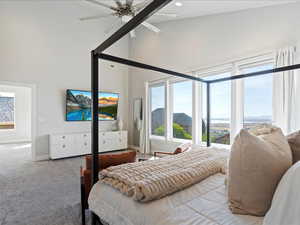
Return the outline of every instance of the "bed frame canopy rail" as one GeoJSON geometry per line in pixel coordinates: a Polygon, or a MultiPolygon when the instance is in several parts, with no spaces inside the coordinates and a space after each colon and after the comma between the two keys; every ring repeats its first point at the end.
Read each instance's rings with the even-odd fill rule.
{"type": "MultiPolygon", "coordinates": [[[[98,182],[99,163],[98,161],[99,149],[99,142],[98,135],[99,131],[98,108],[99,104],[98,100],[99,82],[99,59],[110,61],[142,69],[149,70],[166,74],[187,79],[204,83],[207,85],[207,125],[206,129],[207,135],[207,147],[211,145],[210,135],[211,111],[210,107],[211,105],[211,84],[250,77],[258,76],[268,74],[274,74],[278,72],[281,72],[300,69],[300,64],[298,64],[251,73],[233,76],[211,80],[207,80],[197,77],[150,65],[135,61],[114,56],[102,53],[108,48],[138,26],[143,22],[154,14],[163,7],[173,0],[154,0],[127,23],[124,25],[101,44],[97,48],[91,52],[91,78],[92,100],[92,152],[92,183],[94,184],[98,182]]],[[[97,215],[92,212],[91,221],[92,225],[102,224],[97,215]]]]}

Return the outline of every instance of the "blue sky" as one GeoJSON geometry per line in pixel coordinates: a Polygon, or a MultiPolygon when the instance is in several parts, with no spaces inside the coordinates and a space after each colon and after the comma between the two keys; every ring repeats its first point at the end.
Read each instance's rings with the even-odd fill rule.
{"type": "MultiPolygon", "coordinates": [[[[75,96],[80,94],[88,97],[91,98],[91,92],[87,91],[73,90],[70,91],[75,95],[75,96]]],[[[107,97],[111,97],[118,98],[119,94],[113,93],[100,92],[100,98],[107,97]]]]}
{"type": "Polygon", "coordinates": [[[153,111],[158,108],[163,108],[165,103],[164,94],[165,93],[164,88],[163,86],[159,86],[157,87],[153,87],[149,90],[151,90],[151,95],[152,111],[153,111]]]}
{"type": "MultiPolygon", "coordinates": [[[[264,76],[246,78],[244,82],[245,96],[244,102],[245,102],[244,108],[245,116],[272,116],[272,97],[273,93],[272,82],[273,84],[272,74],[262,75],[264,76]]],[[[255,69],[245,69],[242,73],[249,73],[263,70],[272,69],[272,64],[267,66],[262,66],[258,67],[254,70],[255,69]]]]}
{"type": "MultiPolygon", "coordinates": [[[[258,77],[244,78],[244,88],[245,92],[244,97],[244,113],[245,117],[272,116],[272,74],[258,77]]],[[[223,82],[219,83],[213,84],[211,88],[211,107],[212,119],[217,118],[230,118],[231,86],[231,82],[223,82]]],[[[173,84],[174,92],[174,112],[182,112],[192,116],[192,82],[190,81],[177,83],[173,84]]],[[[163,107],[164,105],[164,87],[156,87],[152,89],[152,110],[163,107]]],[[[256,71],[264,70],[272,68],[272,65],[267,65],[243,70],[240,73],[250,73],[256,71]]],[[[212,77],[215,78],[213,79],[231,75],[227,73],[212,77]]],[[[206,99],[206,89],[204,84],[203,87],[203,98],[206,99]]],[[[203,111],[206,112],[206,104],[204,101],[203,107],[203,111]]]]}

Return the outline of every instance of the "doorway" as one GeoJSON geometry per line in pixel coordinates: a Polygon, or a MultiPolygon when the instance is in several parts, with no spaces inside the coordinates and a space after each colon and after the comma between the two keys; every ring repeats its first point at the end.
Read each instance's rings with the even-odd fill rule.
{"type": "Polygon", "coordinates": [[[36,103],[35,96],[36,90],[35,85],[23,84],[8,82],[0,82],[0,144],[2,147],[6,145],[8,150],[10,145],[23,144],[25,143],[31,145],[30,151],[31,157],[34,161],[36,159],[35,148],[36,119],[36,103]]]}

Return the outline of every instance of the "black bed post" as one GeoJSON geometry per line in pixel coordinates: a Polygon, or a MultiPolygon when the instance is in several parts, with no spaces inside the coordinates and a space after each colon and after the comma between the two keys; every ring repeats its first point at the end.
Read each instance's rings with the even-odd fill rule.
{"type": "MultiPolygon", "coordinates": [[[[99,121],[98,116],[99,114],[98,109],[99,104],[98,100],[99,86],[99,61],[98,56],[93,50],[91,53],[91,79],[92,101],[92,124],[91,128],[92,150],[92,183],[94,184],[98,181],[99,161],[98,157],[99,147],[99,140],[98,136],[99,132],[99,121]]],[[[91,221],[92,225],[96,225],[97,223],[97,216],[93,213],[91,213],[91,221]]]]}
{"type": "Polygon", "coordinates": [[[92,69],[92,80],[91,84],[92,94],[92,159],[93,157],[92,164],[92,181],[94,185],[98,180],[98,172],[99,168],[98,163],[99,141],[98,135],[99,133],[99,118],[98,120],[99,112],[98,110],[99,106],[98,98],[99,88],[99,60],[97,54],[95,54],[93,50],[91,53],[92,69]]]}
{"type": "Polygon", "coordinates": [[[207,131],[206,129],[207,137],[207,146],[208,148],[211,144],[210,135],[210,109],[211,111],[210,106],[210,84],[211,83],[207,82],[207,131]]]}

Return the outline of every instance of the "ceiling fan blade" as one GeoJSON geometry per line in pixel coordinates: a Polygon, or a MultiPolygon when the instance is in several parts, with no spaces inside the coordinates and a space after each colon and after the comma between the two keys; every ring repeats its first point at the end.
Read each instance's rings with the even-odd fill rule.
{"type": "Polygon", "coordinates": [[[100,5],[100,6],[108,8],[112,10],[117,11],[117,8],[116,8],[105,3],[100,2],[95,0],[85,0],[85,1],[95,4],[100,5]]]}
{"type": "Polygon", "coordinates": [[[145,7],[152,1],[154,0],[146,0],[142,2],[135,5],[134,6],[135,10],[139,11],[145,7]]]}
{"type": "Polygon", "coordinates": [[[122,2],[121,4],[120,0],[114,0],[118,7],[122,7],[122,2]]]}
{"type": "Polygon", "coordinates": [[[163,16],[172,18],[176,18],[177,16],[177,14],[167,13],[157,13],[153,15],[156,16],[163,16]]]}
{"type": "Polygon", "coordinates": [[[114,15],[112,14],[108,15],[96,15],[94,16],[82,17],[78,19],[82,21],[91,20],[97,19],[106,18],[114,15]]]}
{"type": "Polygon", "coordinates": [[[133,2],[133,0],[126,0],[126,4],[129,6],[132,6],[133,2]]]}
{"type": "Polygon", "coordinates": [[[153,25],[147,22],[144,22],[141,24],[150,30],[154,32],[159,33],[160,31],[160,29],[153,25]]]}
{"type": "Polygon", "coordinates": [[[130,31],[130,36],[131,38],[135,38],[136,36],[135,30],[131,30],[133,31],[130,31]]]}

